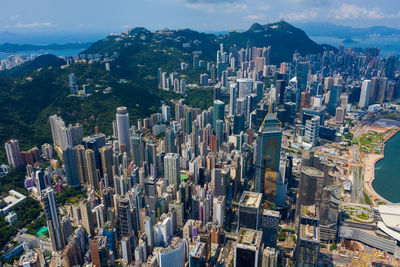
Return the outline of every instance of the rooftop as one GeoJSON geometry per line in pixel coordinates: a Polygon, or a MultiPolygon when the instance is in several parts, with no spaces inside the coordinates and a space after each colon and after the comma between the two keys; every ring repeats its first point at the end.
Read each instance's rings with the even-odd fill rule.
{"type": "Polygon", "coordinates": [[[240,201],[240,205],[250,207],[259,208],[261,204],[262,196],[262,194],[253,192],[245,191],[242,196],[240,201]]]}
{"type": "Polygon", "coordinates": [[[318,212],[318,208],[314,207],[316,206],[314,205],[307,206],[303,205],[301,207],[301,211],[302,217],[314,218],[318,218],[319,216],[318,212]]]}
{"type": "Polygon", "coordinates": [[[194,246],[190,252],[190,256],[193,257],[197,258],[201,258],[204,253],[205,247],[206,244],[202,242],[197,242],[195,246],[194,246]]]}
{"type": "Polygon", "coordinates": [[[319,231],[319,227],[314,226],[310,225],[300,224],[300,238],[303,239],[315,242],[319,242],[320,240],[319,231]]]}
{"type": "Polygon", "coordinates": [[[309,176],[320,177],[322,178],[324,176],[323,172],[315,168],[311,167],[308,167],[306,166],[302,168],[302,172],[309,176]]]}
{"type": "Polygon", "coordinates": [[[272,210],[264,209],[262,214],[265,215],[267,215],[273,217],[277,217],[279,218],[280,217],[280,213],[281,212],[272,210]]]}
{"type": "Polygon", "coordinates": [[[244,228],[240,228],[239,233],[237,240],[237,244],[239,245],[243,245],[255,247],[260,247],[262,235],[262,231],[259,231],[251,229],[244,228]]]}

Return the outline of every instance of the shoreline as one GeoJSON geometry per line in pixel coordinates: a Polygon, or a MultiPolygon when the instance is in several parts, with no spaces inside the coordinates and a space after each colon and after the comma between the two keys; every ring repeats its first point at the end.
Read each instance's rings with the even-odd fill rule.
{"type": "Polygon", "coordinates": [[[375,179],[375,164],[384,158],[384,154],[386,142],[392,138],[396,134],[400,131],[398,126],[394,131],[387,136],[383,142],[383,146],[382,148],[383,154],[364,154],[363,158],[364,164],[364,182],[363,180],[364,189],[369,197],[373,206],[378,206],[375,201],[379,200],[386,203],[384,204],[392,204],[392,202],[386,199],[376,192],[372,184],[375,179]]]}

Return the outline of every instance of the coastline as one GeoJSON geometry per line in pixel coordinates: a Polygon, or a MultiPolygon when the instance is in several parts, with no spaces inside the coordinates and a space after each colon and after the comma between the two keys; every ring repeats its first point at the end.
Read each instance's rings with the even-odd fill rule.
{"type": "Polygon", "coordinates": [[[370,199],[373,206],[378,206],[375,201],[379,200],[386,203],[387,204],[391,204],[393,203],[383,197],[375,191],[372,185],[373,182],[375,178],[375,165],[378,161],[383,159],[384,157],[385,146],[387,141],[400,131],[400,128],[396,128],[393,132],[388,135],[383,142],[383,150],[382,148],[383,153],[381,154],[365,154],[363,157],[365,174],[364,172],[364,182],[363,180],[364,189],[368,195],[370,199]]]}

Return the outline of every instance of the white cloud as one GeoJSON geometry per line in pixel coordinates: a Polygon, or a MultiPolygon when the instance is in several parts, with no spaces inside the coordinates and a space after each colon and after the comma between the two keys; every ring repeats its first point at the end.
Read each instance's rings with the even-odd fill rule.
{"type": "Polygon", "coordinates": [[[50,22],[40,22],[26,23],[26,24],[19,22],[15,23],[17,24],[11,25],[6,25],[5,28],[39,28],[50,27],[54,27],[55,25],[50,22]]]}
{"type": "Polygon", "coordinates": [[[199,11],[203,11],[209,13],[216,13],[218,12],[226,14],[241,13],[245,12],[248,10],[248,6],[245,4],[237,3],[221,2],[217,3],[209,2],[188,2],[184,4],[187,8],[199,11]]]}
{"type": "Polygon", "coordinates": [[[264,19],[265,17],[265,15],[263,14],[250,14],[244,17],[248,20],[255,21],[260,21],[264,19]]]}
{"type": "Polygon", "coordinates": [[[370,8],[360,7],[355,5],[343,3],[338,9],[331,10],[331,16],[336,19],[338,20],[355,19],[381,19],[386,18],[391,16],[392,15],[387,15],[382,12],[381,9],[377,8],[370,8]]]}
{"type": "Polygon", "coordinates": [[[316,8],[311,8],[309,9],[297,12],[281,13],[280,12],[280,17],[286,20],[291,21],[300,21],[313,19],[317,17],[320,13],[321,12],[320,9],[316,8]]]}

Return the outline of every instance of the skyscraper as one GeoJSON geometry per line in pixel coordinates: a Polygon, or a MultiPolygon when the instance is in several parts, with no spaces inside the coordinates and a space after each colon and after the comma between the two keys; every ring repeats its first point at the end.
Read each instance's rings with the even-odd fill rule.
{"type": "Polygon", "coordinates": [[[237,92],[236,85],[234,84],[232,84],[229,89],[230,95],[229,110],[229,114],[230,116],[234,116],[236,113],[236,106],[237,92]]]}
{"type": "Polygon", "coordinates": [[[95,235],[94,234],[94,224],[91,210],[90,203],[86,200],[82,200],[79,205],[81,213],[82,223],[87,233],[91,236],[95,235]]]}
{"type": "Polygon", "coordinates": [[[304,140],[309,143],[313,146],[317,145],[318,143],[319,132],[320,118],[319,116],[315,116],[310,119],[306,121],[305,130],[304,140]]]}
{"type": "Polygon", "coordinates": [[[164,176],[168,181],[169,185],[179,185],[180,181],[180,155],[175,153],[169,153],[165,155],[164,160],[164,176]]]}
{"type": "Polygon", "coordinates": [[[94,151],[90,149],[85,150],[86,164],[88,177],[88,181],[91,186],[95,189],[97,189],[99,188],[99,184],[96,166],[96,162],[95,158],[94,151]]]}
{"type": "Polygon", "coordinates": [[[15,168],[17,168],[21,166],[22,164],[22,162],[20,150],[18,140],[13,139],[11,140],[6,142],[5,144],[5,148],[9,165],[15,168]]]}
{"type": "Polygon", "coordinates": [[[371,87],[372,83],[371,80],[364,80],[362,84],[361,93],[361,95],[359,101],[359,107],[362,108],[367,108],[369,104],[370,97],[371,91],[371,87]]]}
{"type": "Polygon", "coordinates": [[[68,186],[71,187],[79,187],[80,185],[80,179],[79,175],[78,166],[77,156],[76,149],[74,148],[67,147],[63,152],[63,157],[64,163],[67,182],[68,186]]]}
{"type": "Polygon", "coordinates": [[[275,199],[277,188],[277,182],[279,171],[280,154],[282,133],[281,128],[281,123],[270,110],[264,120],[258,132],[256,152],[255,173],[255,192],[263,193],[265,199],[271,203],[275,203],[275,199]]]}
{"type": "Polygon", "coordinates": [[[224,109],[225,105],[224,102],[223,102],[219,100],[214,100],[213,109],[213,128],[216,129],[216,122],[217,120],[221,120],[224,121],[224,109]]]}
{"type": "Polygon", "coordinates": [[[186,134],[191,134],[192,132],[192,126],[193,116],[193,112],[191,108],[189,108],[186,110],[185,117],[185,130],[186,134]]]}
{"type": "Polygon", "coordinates": [[[125,146],[125,150],[128,154],[128,156],[131,156],[130,149],[130,142],[129,127],[130,129],[129,115],[126,107],[118,107],[117,110],[116,116],[116,120],[118,132],[118,142],[121,150],[121,146],[125,146]]]}
{"type": "Polygon", "coordinates": [[[239,203],[238,216],[238,222],[237,224],[238,228],[243,227],[257,230],[260,226],[261,210],[262,194],[248,191],[244,191],[242,195],[239,203]]]}
{"type": "Polygon", "coordinates": [[[77,156],[77,160],[78,172],[81,184],[86,184],[88,181],[87,166],[86,168],[87,163],[86,162],[86,158],[85,149],[83,145],[79,145],[75,147],[76,154],[77,156]]]}
{"type": "Polygon", "coordinates": [[[333,116],[335,115],[336,109],[339,103],[339,94],[340,94],[339,90],[339,86],[335,85],[331,88],[329,95],[329,100],[327,110],[327,112],[333,116]]]}
{"type": "Polygon", "coordinates": [[[90,239],[89,243],[89,247],[92,263],[95,267],[104,267],[109,266],[108,263],[108,252],[106,247],[107,243],[107,237],[103,236],[97,236],[90,239]]]}
{"type": "Polygon", "coordinates": [[[113,163],[113,153],[112,148],[108,146],[105,146],[100,149],[101,161],[101,163],[103,171],[103,176],[107,175],[107,176],[110,181],[113,177],[113,173],[112,169],[113,163]]]}
{"type": "Polygon", "coordinates": [[[45,210],[47,224],[51,241],[53,250],[57,251],[63,249],[65,244],[65,240],[60,222],[61,221],[57,204],[56,204],[54,192],[52,188],[48,188],[44,190],[42,201],[44,205],[44,212],[45,210]]]}
{"type": "Polygon", "coordinates": [[[122,237],[130,237],[133,235],[132,216],[131,212],[130,203],[128,199],[120,199],[119,203],[118,212],[120,223],[121,238],[122,237]]]}
{"type": "Polygon", "coordinates": [[[256,267],[260,266],[262,249],[262,233],[263,232],[251,229],[241,228],[238,233],[237,241],[234,248],[234,262],[233,266],[236,267],[247,266],[252,267],[256,267]]]}

